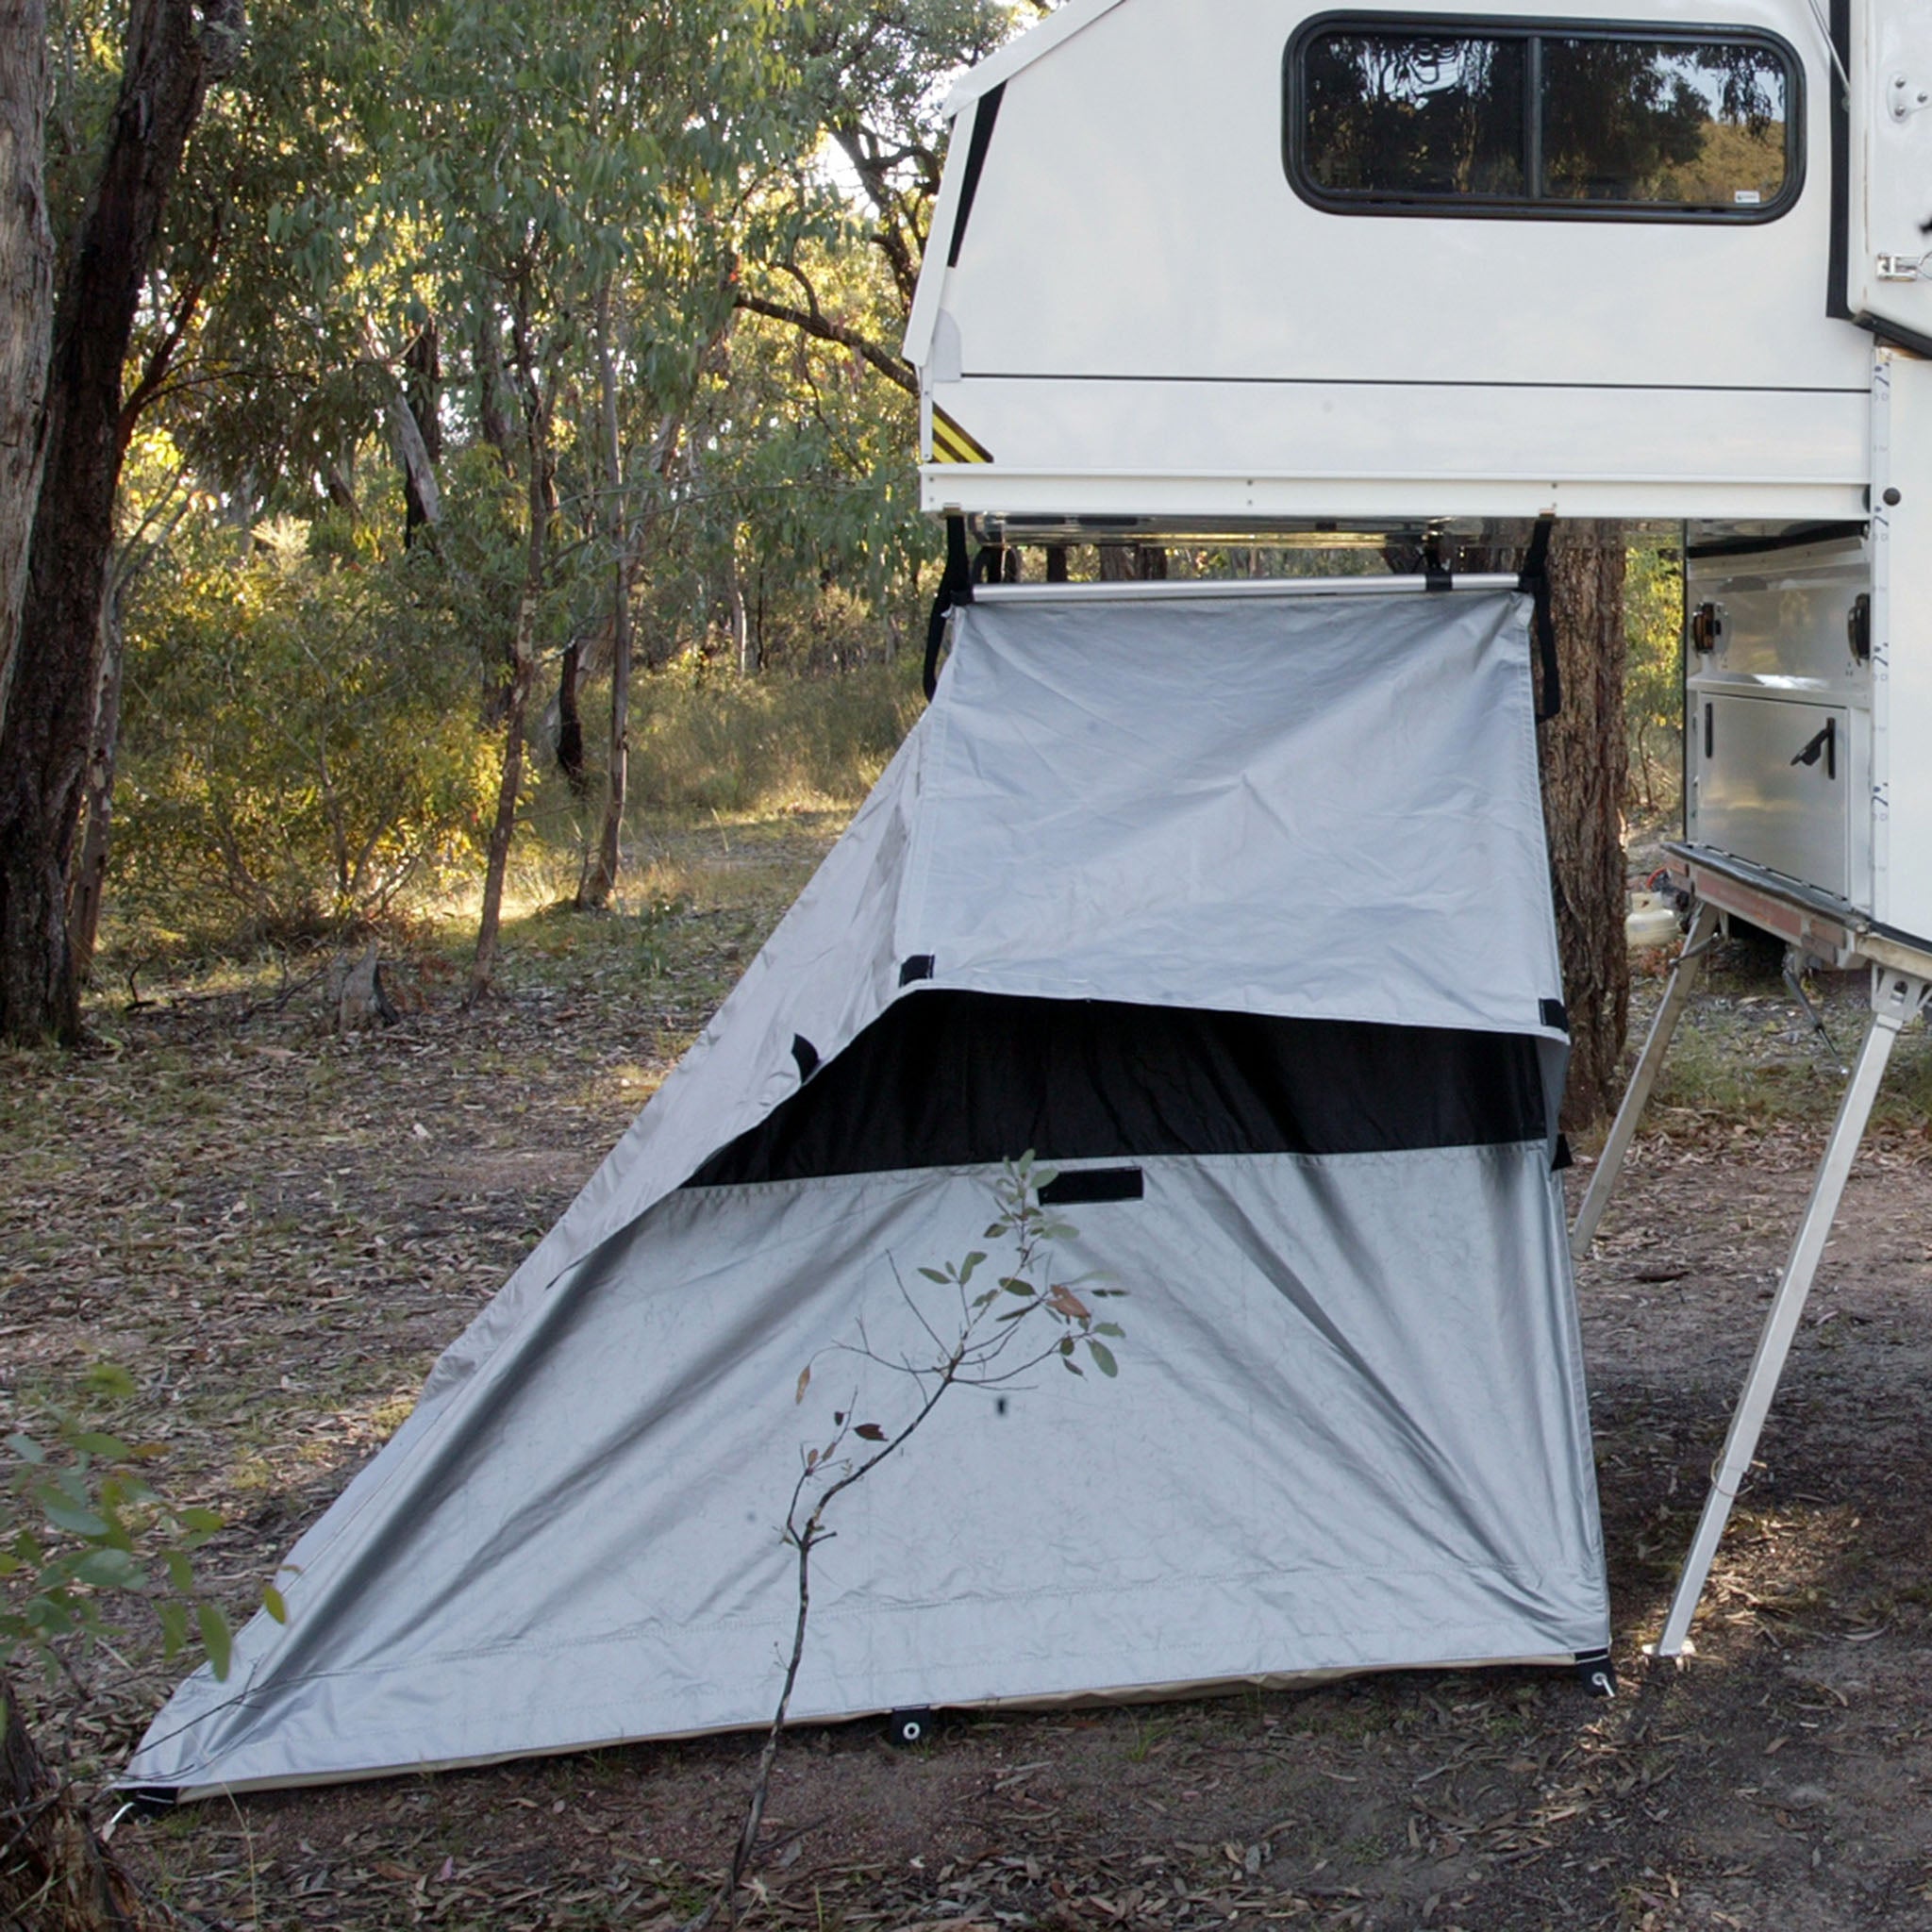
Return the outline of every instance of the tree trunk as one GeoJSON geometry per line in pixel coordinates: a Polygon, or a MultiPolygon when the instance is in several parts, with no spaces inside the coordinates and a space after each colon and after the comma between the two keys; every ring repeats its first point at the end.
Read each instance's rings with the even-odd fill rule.
{"type": "Polygon", "coordinates": [[[109,854],[125,657],[124,584],[116,583],[105,596],[102,616],[103,652],[95,722],[86,778],[85,826],[78,860],[74,868],[69,914],[69,939],[76,981],[88,983],[96,942],[109,854]]]}
{"type": "Polygon", "coordinates": [[[1625,883],[1622,816],[1629,758],[1622,691],[1625,653],[1623,591],[1624,551],[1620,525],[1610,523],[1559,524],[1550,549],[1551,591],[1564,706],[1557,719],[1540,726],[1543,797],[1551,857],[1555,904],[1572,1043],[1562,1125],[1573,1131],[1600,1120],[1613,1109],[1619,1093],[1628,1018],[1629,974],[1624,934],[1625,883]]]}
{"type": "Polygon", "coordinates": [[[17,0],[0,12],[0,721],[6,715],[25,581],[29,539],[41,474],[44,399],[51,328],[53,248],[42,178],[47,83],[45,0],[17,0]]]}
{"type": "Polygon", "coordinates": [[[508,472],[511,470],[514,434],[506,405],[507,381],[496,316],[485,308],[476,318],[476,367],[479,422],[485,438],[508,472]]]}
{"type": "Polygon", "coordinates": [[[123,373],[137,304],[150,265],[167,196],[208,84],[240,58],[242,22],[241,0],[134,0],[128,20],[122,86],[101,170],[60,290],[50,357],[44,467],[35,511],[10,698],[0,735],[0,1039],[76,1041],[80,1008],[66,921],[66,879],[94,717],[101,606],[113,541],[113,509],[124,449],[123,373]]]}
{"type": "Polygon", "coordinates": [[[574,638],[562,652],[558,698],[558,727],[555,756],[558,766],[565,777],[575,797],[584,798],[589,788],[579,695],[579,680],[582,653],[580,641],[574,638]]]}
{"type": "Polygon", "coordinates": [[[526,391],[528,470],[528,527],[525,571],[513,633],[510,672],[504,708],[505,752],[495,815],[489,842],[482,908],[466,1006],[479,1005],[490,993],[498,949],[503,894],[522,779],[525,719],[535,670],[535,632],[547,566],[547,543],[552,505],[551,397],[527,356],[523,366],[526,391]]]}
{"type": "Polygon", "coordinates": [[[0,1672],[0,1925],[36,1928],[34,1932],[140,1932],[152,1924],[133,1886],[97,1837],[71,1790],[42,1759],[23,1722],[9,1680],[0,1672]]]}
{"type": "Polygon", "coordinates": [[[743,590],[742,580],[737,558],[738,529],[734,526],[731,543],[726,556],[726,587],[734,648],[741,675],[749,677],[758,674],[761,668],[743,590]]]}
{"type": "Polygon", "coordinates": [[[406,375],[403,399],[414,428],[413,445],[420,451],[420,463],[413,458],[406,465],[406,548],[412,544],[419,529],[425,525],[434,526],[440,522],[441,507],[435,467],[441,456],[440,407],[440,357],[436,325],[432,317],[405,354],[406,375]]]}
{"type": "Polygon", "coordinates": [[[1100,577],[1104,581],[1164,580],[1168,575],[1168,561],[1165,548],[1142,543],[1124,544],[1104,543],[1099,546],[1100,577]]]}
{"type": "Polygon", "coordinates": [[[593,864],[578,893],[579,909],[602,909],[609,904],[621,868],[621,835],[627,792],[628,704],[632,653],[629,592],[631,538],[625,508],[615,366],[610,344],[610,286],[608,279],[599,290],[596,321],[603,455],[608,494],[607,534],[612,558],[612,640],[611,693],[605,808],[593,864]]]}

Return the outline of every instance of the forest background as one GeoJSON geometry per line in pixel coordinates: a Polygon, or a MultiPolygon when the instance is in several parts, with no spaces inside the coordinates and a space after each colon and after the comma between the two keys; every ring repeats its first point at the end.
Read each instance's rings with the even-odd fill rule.
{"type": "MultiPolygon", "coordinates": [[[[44,11],[43,181],[56,404],[62,394],[62,336],[101,332],[76,284],[102,226],[103,183],[129,128],[140,51],[176,15],[201,65],[174,178],[162,185],[115,375],[97,632],[69,656],[87,715],[68,718],[75,756],[39,757],[39,795],[0,806],[12,834],[0,907],[8,954],[63,924],[64,956],[0,999],[0,1031],[78,1035],[81,987],[138,967],[330,942],[401,922],[475,922],[471,996],[489,990],[505,892],[604,909],[619,896],[627,819],[856,803],[917,712],[916,644],[939,571],[941,534],[917,509],[915,379],[896,352],[942,162],[944,79],[1050,8],[989,0],[693,0],[616,8],[604,0],[298,0],[255,8],[55,0],[44,11]]],[[[1655,812],[1673,792],[1676,593],[1670,553],[1645,544],[1626,580],[1631,804],[1655,812]]],[[[1336,558],[1281,553],[1164,557],[1174,574],[1335,568],[1336,558]]],[[[0,675],[15,752],[49,702],[15,683],[11,626],[0,675]]],[[[34,643],[32,574],[21,634],[34,643]]]]}

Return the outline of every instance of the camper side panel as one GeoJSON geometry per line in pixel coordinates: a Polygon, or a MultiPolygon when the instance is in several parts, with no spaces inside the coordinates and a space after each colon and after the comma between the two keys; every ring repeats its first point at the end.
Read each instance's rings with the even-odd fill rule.
{"type": "MultiPolygon", "coordinates": [[[[1869,350],[1858,331],[1825,314],[1830,223],[1829,92],[1821,34],[1801,0],[1726,0],[1713,11],[1655,5],[1616,11],[1663,30],[1716,22],[1789,53],[1803,178],[1785,212],[1759,220],[1747,206],[1692,219],[1573,218],[1584,201],[1558,213],[1333,212],[1296,192],[1284,155],[1289,46],[1311,13],[1273,0],[1131,0],[1008,78],[953,269],[936,245],[925,275],[942,277],[935,347],[924,372],[930,401],[991,459],[928,466],[929,507],[1024,510],[1424,513],[1447,508],[1672,513],[1856,516],[1866,475],[1869,350]]],[[[1522,16],[1553,25],[1602,19],[1573,0],[1555,0],[1522,16]]],[[[1429,8],[1449,27],[1495,15],[1429,8]]],[[[1358,20],[1415,18],[1364,7],[1358,20]]]]}

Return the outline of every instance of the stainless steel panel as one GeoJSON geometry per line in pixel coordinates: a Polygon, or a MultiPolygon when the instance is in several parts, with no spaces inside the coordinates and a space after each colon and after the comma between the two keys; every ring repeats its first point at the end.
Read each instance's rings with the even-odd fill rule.
{"type": "Polygon", "coordinates": [[[1854,657],[1846,624],[1857,597],[1870,590],[1871,567],[1865,541],[1857,538],[1755,555],[1690,558],[1687,567],[1687,600],[1693,614],[1702,604],[1714,604],[1720,616],[1714,651],[1687,650],[1688,672],[1694,680],[1751,681],[1765,687],[1862,702],[1869,688],[1869,665],[1854,657]]]}
{"type": "Polygon", "coordinates": [[[1848,708],[1707,691],[1691,693],[1692,788],[1689,828],[1691,839],[1843,899],[1851,894],[1850,801],[1854,794],[1855,743],[1848,708]]]}

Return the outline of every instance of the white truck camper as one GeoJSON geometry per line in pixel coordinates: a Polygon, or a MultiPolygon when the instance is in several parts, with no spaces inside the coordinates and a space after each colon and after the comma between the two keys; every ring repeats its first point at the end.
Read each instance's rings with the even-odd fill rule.
{"type": "Polygon", "coordinates": [[[1924,0],[1632,0],[1605,14],[1574,0],[1525,6],[1297,5],[1294,0],[1074,0],[960,80],[948,102],[954,135],[906,348],[920,374],[924,506],[950,521],[949,599],[1174,595],[1180,586],[971,585],[1014,545],[1100,541],[1280,542],[1307,533],[1400,532],[1435,564],[1461,534],[1525,544],[1558,517],[1680,522],[1686,558],[1686,836],[1673,850],[1694,888],[1689,936],[1574,1230],[1573,1252],[1586,1252],[1708,941],[1726,913],[1770,929],[1822,964],[1871,967],[1874,1010],[1657,1649],[1679,1655],[1738,1486],[1750,1461],[1891,1046],[1932,986],[1932,8],[1924,0]]]}

